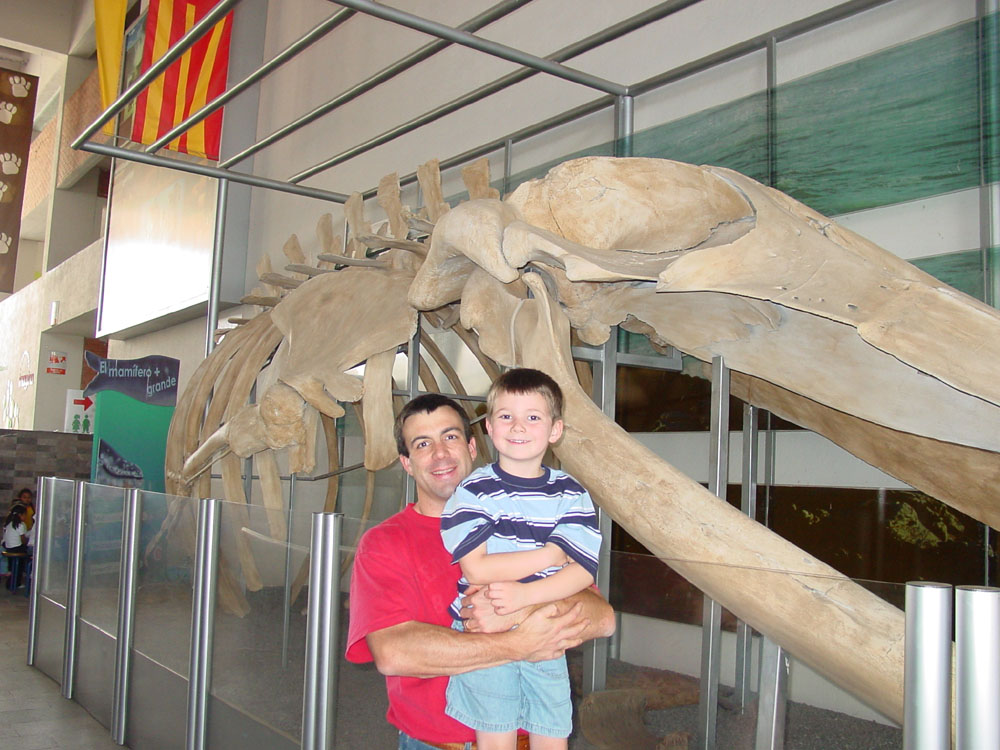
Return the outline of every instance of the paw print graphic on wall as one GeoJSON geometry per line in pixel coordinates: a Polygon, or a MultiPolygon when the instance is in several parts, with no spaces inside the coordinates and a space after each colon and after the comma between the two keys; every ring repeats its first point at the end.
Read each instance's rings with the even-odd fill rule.
{"type": "Polygon", "coordinates": [[[4,232],[0,232],[0,254],[5,254],[9,252],[12,241],[12,237],[4,232]]]}
{"type": "Polygon", "coordinates": [[[16,97],[22,98],[27,96],[30,91],[31,86],[31,82],[22,76],[14,75],[9,78],[12,92],[16,97]]]}
{"type": "Polygon", "coordinates": [[[21,158],[16,155],[9,152],[0,154],[0,170],[4,174],[11,175],[15,175],[19,173],[22,162],[21,158]]]}
{"type": "Polygon", "coordinates": [[[17,106],[15,104],[5,101],[0,101],[0,123],[9,124],[12,122],[14,116],[18,110],[17,106]]]}
{"type": "Polygon", "coordinates": [[[10,188],[8,184],[4,181],[0,181],[0,203],[3,203],[7,201],[10,188]]]}

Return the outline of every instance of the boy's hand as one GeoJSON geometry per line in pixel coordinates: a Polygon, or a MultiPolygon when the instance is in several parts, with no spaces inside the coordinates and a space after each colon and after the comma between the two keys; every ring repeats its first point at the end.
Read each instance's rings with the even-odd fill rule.
{"type": "Polygon", "coordinates": [[[467,632],[492,633],[506,632],[519,625],[528,612],[524,611],[506,615],[501,615],[496,612],[493,602],[487,598],[486,587],[471,585],[467,590],[461,601],[462,613],[464,628],[467,632]]]}
{"type": "Polygon", "coordinates": [[[486,597],[493,606],[498,615],[510,615],[525,607],[536,603],[528,598],[527,584],[516,582],[499,582],[489,584],[486,590],[486,597]]]}

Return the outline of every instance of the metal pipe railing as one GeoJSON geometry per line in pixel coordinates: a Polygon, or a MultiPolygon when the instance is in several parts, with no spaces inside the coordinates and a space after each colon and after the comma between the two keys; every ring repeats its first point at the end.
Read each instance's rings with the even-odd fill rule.
{"type": "Polygon", "coordinates": [[[154,153],[198,123],[205,119],[252,85],[265,77],[356,14],[354,10],[342,9],[325,20],[280,52],[276,56],[188,117],[143,150],[147,153],[154,153]]]}
{"type": "MultiPolygon", "coordinates": [[[[266,136],[242,151],[219,163],[220,167],[227,168],[248,158],[261,150],[293,133],[324,115],[344,105],[411,68],[452,44],[445,40],[436,40],[418,49],[348,89],[337,96],[266,136]]],[[[471,32],[481,29],[531,1],[532,0],[504,0],[457,28],[471,32]]]]}
{"type": "Polygon", "coordinates": [[[903,750],[946,750],[950,748],[951,728],[951,677],[952,586],[946,584],[929,582],[911,582],[906,585],[905,604],[904,703],[903,750]]]}
{"type": "Polygon", "coordinates": [[[206,498],[199,504],[192,609],[186,721],[186,750],[204,750],[206,746],[214,629],[214,603],[217,580],[219,551],[219,500],[206,498]]]}
{"type": "Polygon", "coordinates": [[[80,593],[84,535],[84,512],[87,483],[77,482],[71,524],[71,534],[68,565],[67,604],[65,615],[64,645],[61,695],[67,699],[72,699],[75,679],[75,665],[77,630],[80,606],[80,593]]]}
{"type": "Polygon", "coordinates": [[[240,0],[221,0],[215,6],[174,44],[167,50],[165,54],[135,81],[90,125],[81,132],[71,145],[75,149],[90,150],[83,147],[91,137],[122,110],[141,92],[192,46],[225,15],[240,0]]]}
{"type": "Polygon", "coordinates": [[[955,591],[955,747],[961,749],[1000,748],[1000,589],[981,586],[958,586],[955,591]]]}
{"type": "Polygon", "coordinates": [[[126,494],[123,516],[118,605],[118,623],[116,643],[114,681],[112,703],[111,733],[113,741],[122,746],[126,745],[126,737],[132,661],[131,657],[134,633],[137,575],[142,508],[141,489],[129,489],[126,494]]]}
{"type": "Polygon", "coordinates": [[[338,648],[340,624],[340,549],[343,521],[343,514],[315,513],[313,517],[310,562],[309,596],[303,701],[302,750],[324,750],[333,747],[336,723],[336,700],[338,676],[338,648]]]}

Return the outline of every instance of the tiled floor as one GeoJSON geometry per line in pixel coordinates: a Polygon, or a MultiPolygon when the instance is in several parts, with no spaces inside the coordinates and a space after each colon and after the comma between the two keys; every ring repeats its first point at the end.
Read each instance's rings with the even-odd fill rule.
{"type": "Polygon", "coordinates": [[[62,698],[59,685],[41,672],[26,665],[28,618],[28,599],[22,595],[23,589],[14,595],[0,587],[0,731],[3,737],[2,746],[26,750],[66,749],[81,750],[116,750],[120,747],[112,741],[109,731],[95,720],[79,704],[62,698]]]}

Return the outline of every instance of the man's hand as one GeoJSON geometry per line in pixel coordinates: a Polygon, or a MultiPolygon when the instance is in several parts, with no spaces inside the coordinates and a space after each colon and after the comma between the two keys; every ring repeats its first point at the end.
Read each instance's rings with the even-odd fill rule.
{"type": "Polygon", "coordinates": [[[461,601],[462,615],[465,632],[490,633],[498,633],[510,630],[519,625],[529,612],[517,612],[505,616],[497,613],[492,602],[487,597],[487,589],[483,586],[472,585],[466,591],[461,601]]]}
{"type": "Polygon", "coordinates": [[[566,650],[582,643],[581,635],[589,625],[589,621],[582,616],[582,604],[576,603],[564,615],[558,615],[556,606],[551,604],[540,607],[530,614],[517,629],[509,633],[509,637],[516,639],[518,651],[517,659],[532,662],[550,660],[563,656],[566,650]]]}
{"type": "Polygon", "coordinates": [[[514,581],[490,583],[486,589],[486,598],[492,603],[497,615],[510,615],[535,602],[531,600],[526,589],[527,584],[514,581]]]}

